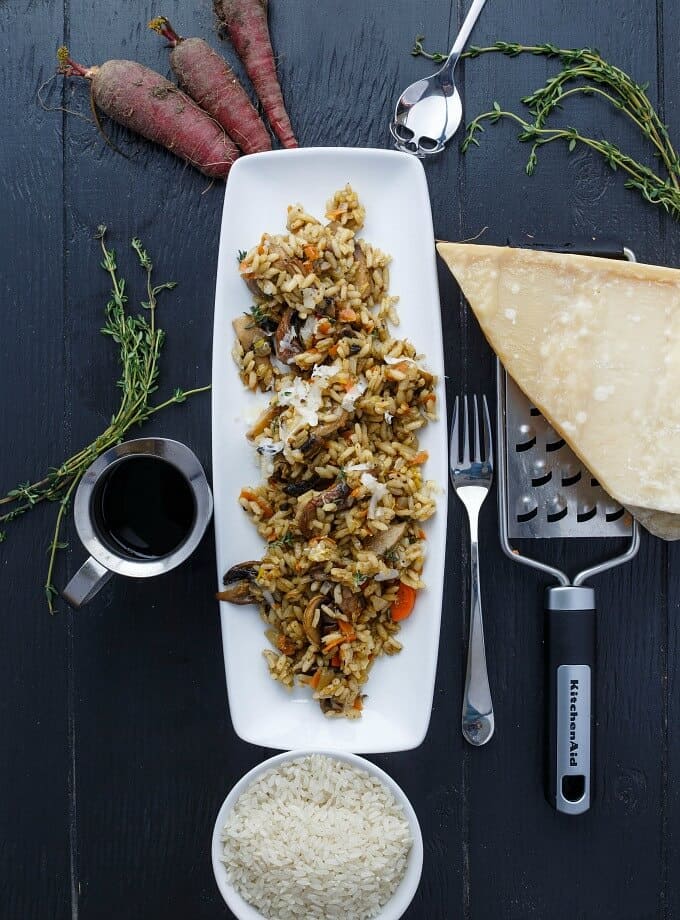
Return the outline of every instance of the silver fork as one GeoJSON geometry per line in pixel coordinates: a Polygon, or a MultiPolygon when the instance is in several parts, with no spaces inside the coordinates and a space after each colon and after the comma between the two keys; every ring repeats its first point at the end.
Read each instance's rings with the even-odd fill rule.
{"type": "Polygon", "coordinates": [[[474,445],[471,441],[467,395],[463,400],[463,427],[462,450],[460,446],[460,398],[456,397],[452,421],[450,449],[450,473],[452,485],[468,512],[471,546],[471,600],[467,665],[462,713],[462,732],[467,741],[478,747],[490,741],[494,731],[494,716],[487,670],[481,603],[478,544],[478,517],[480,509],[490,489],[493,478],[493,456],[490,417],[486,397],[482,396],[484,423],[484,445],[481,440],[477,397],[473,396],[473,409],[474,445]]]}

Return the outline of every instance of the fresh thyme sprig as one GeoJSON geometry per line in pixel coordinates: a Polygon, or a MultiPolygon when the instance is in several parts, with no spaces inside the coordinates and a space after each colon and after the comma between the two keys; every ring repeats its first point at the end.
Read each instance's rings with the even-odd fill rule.
{"type": "MultiPolygon", "coordinates": [[[[591,49],[562,49],[551,44],[525,45],[500,41],[490,46],[469,48],[462,57],[475,58],[488,53],[500,53],[510,57],[527,54],[559,59],[562,69],[541,87],[521,100],[526,105],[533,121],[503,109],[495,101],[491,110],[479,115],[468,124],[462,147],[462,152],[479,143],[477,135],[484,131],[483,122],[495,123],[504,118],[511,119],[520,125],[519,141],[532,143],[525,171],[531,176],[536,168],[539,148],[555,141],[564,141],[570,153],[580,144],[600,154],[613,170],[621,169],[628,177],[624,186],[636,190],[650,203],[661,207],[680,220],[680,158],[674,148],[666,127],[646,94],[648,84],[639,84],[621,69],[604,60],[598,52],[591,49]],[[661,163],[665,175],[660,175],[648,166],[629,156],[613,143],[584,135],[574,127],[548,128],[545,123],[553,111],[561,108],[566,99],[580,95],[595,95],[623,113],[636,127],[651,145],[653,154],[661,163]]],[[[438,52],[430,53],[423,46],[423,36],[417,36],[411,53],[441,63],[447,56],[438,52]]]]}
{"type": "MultiPolygon", "coordinates": [[[[94,441],[36,482],[22,484],[0,499],[0,506],[9,506],[7,511],[0,514],[0,524],[10,522],[43,501],[57,502],[59,506],[53,536],[48,549],[49,557],[46,581],[44,588],[50,613],[54,613],[54,600],[58,592],[52,583],[57,552],[68,546],[59,539],[64,518],[70,506],[72,495],[86,470],[95,459],[112,446],[119,444],[132,426],[141,424],[161,409],[183,402],[192,395],[209,390],[209,386],[185,390],[177,389],[170,398],[155,406],[149,404],[150,397],[158,389],[159,361],[165,337],[164,331],[156,326],[155,312],[159,293],[176,287],[176,282],[153,283],[153,262],[138,239],[132,239],[131,245],[145,274],[146,298],[140,302],[145,314],[134,316],[127,312],[126,281],[119,276],[115,251],[108,248],[105,241],[106,227],[101,224],[96,234],[102,253],[101,267],[108,273],[111,283],[111,296],[105,308],[105,322],[101,331],[118,345],[121,374],[118,384],[122,391],[120,404],[109,425],[94,441]]],[[[6,533],[0,530],[0,543],[5,539],[6,533]]]]}

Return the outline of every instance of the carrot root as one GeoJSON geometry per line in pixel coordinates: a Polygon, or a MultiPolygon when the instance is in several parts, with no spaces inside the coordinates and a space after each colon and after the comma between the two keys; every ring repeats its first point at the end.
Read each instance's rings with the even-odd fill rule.
{"type": "Polygon", "coordinates": [[[99,67],[86,68],[71,59],[66,48],[62,46],[58,51],[59,69],[64,75],[82,77],[91,81],[91,98],[98,109],[123,126],[164,147],[212,178],[226,178],[232,164],[238,156],[238,150],[217,122],[206,113],[188,96],[161,75],[134,61],[118,60],[107,61],[99,67]]]}
{"type": "Polygon", "coordinates": [[[293,148],[298,146],[285,106],[276,70],[268,25],[266,0],[214,0],[214,8],[219,19],[225,26],[236,51],[241,59],[272,127],[284,147],[293,148]]]}
{"type": "Polygon", "coordinates": [[[149,23],[149,27],[168,39],[171,46],[170,65],[184,91],[223,128],[229,137],[246,153],[254,153],[271,149],[271,139],[265,126],[229,64],[202,39],[194,37],[186,38],[179,37],[165,17],[158,17],[149,23]]]}

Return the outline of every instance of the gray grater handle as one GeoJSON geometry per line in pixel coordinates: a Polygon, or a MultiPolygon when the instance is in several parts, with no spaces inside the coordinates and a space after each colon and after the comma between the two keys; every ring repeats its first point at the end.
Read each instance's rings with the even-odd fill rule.
{"type": "Polygon", "coordinates": [[[589,809],[592,801],[594,680],[596,649],[596,623],[594,590],[586,587],[563,586],[547,588],[545,602],[545,623],[547,710],[546,798],[558,812],[568,815],[582,814],[589,809]]]}

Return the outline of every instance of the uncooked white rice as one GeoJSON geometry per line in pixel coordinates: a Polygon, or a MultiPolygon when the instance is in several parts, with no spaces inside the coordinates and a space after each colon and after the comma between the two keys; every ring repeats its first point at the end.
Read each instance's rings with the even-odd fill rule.
{"type": "Polygon", "coordinates": [[[223,830],[223,859],[229,879],[241,896],[270,920],[366,920],[376,916],[393,894],[404,874],[412,841],[408,822],[390,790],[378,778],[345,762],[318,754],[279,764],[254,781],[238,799],[223,830]]]}

